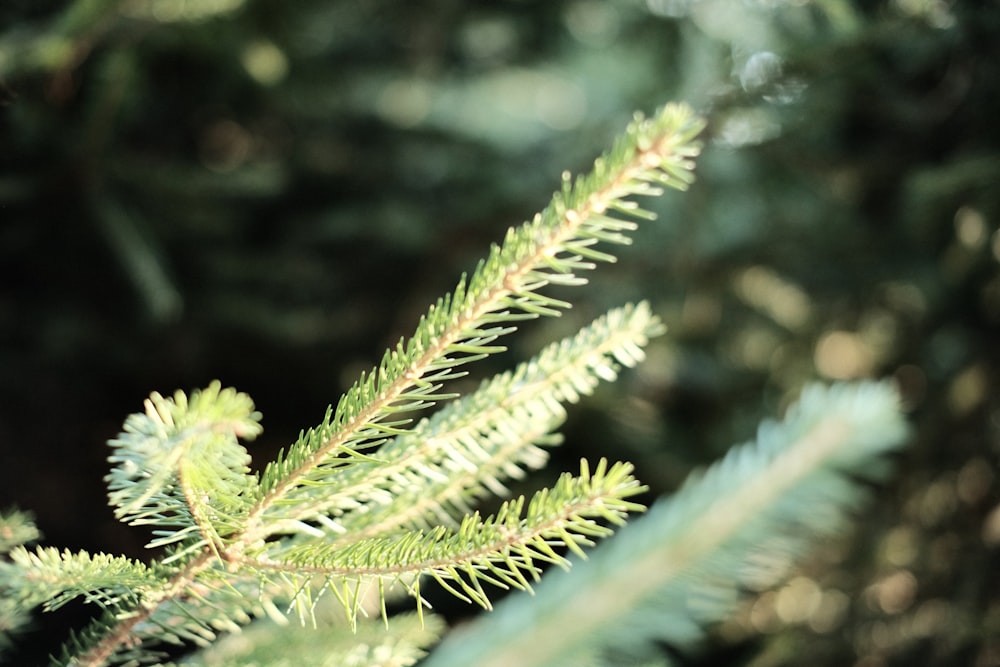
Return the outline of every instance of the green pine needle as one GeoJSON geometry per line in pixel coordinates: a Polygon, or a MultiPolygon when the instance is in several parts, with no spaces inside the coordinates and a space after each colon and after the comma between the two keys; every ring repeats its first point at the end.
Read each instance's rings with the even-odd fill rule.
{"type": "Polygon", "coordinates": [[[57,609],[78,596],[107,610],[134,603],[143,598],[145,593],[156,590],[161,582],[158,573],[141,563],[124,557],[78,552],[63,551],[50,547],[29,550],[19,546],[9,554],[10,562],[0,563],[0,579],[5,597],[14,598],[28,608],[41,605],[49,611],[57,609]]]}
{"type": "Polygon", "coordinates": [[[252,439],[261,432],[260,417],[248,396],[214,382],[204,390],[195,392],[189,398],[180,390],[170,399],[153,392],[145,404],[146,412],[133,414],[126,420],[123,433],[109,443],[115,449],[108,461],[115,464],[108,476],[109,500],[118,518],[132,525],[152,525],[157,536],[148,546],[152,548],[183,542],[212,545],[214,550],[222,537],[235,531],[256,495],[257,479],[249,474],[250,457],[237,438],[252,439]]]}
{"type": "MultiPolygon", "coordinates": [[[[661,321],[652,314],[646,302],[612,310],[570,338],[551,344],[532,360],[482,383],[478,390],[448,405],[379,449],[374,458],[361,459],[331,475],[323,491],[295,504],[296,514],[287,521],[273,522],[275,532],[301,533],[306,538],[320,538],[334,544],[385,534],[403,527],[429,528],[437,524],[456,525],[461,516],[471,511],[471,502],[488,494],[507,495],[503,480],[524,476],[521,466],[538,469],[547,461],[547,454],[538,447],[559,442],[553,431],[565,418],[564,402],[576,402],[580,396],[591,393],[600,380],[614,381],[619,364],[632,367],[642,360],[648,339],[664,331],[661,321]]],[[[280,505],[272,515],[287,518],[290,508],[280,505]]]]}
{"type": "Polygon", "coordinates": [[[413,337],[387,352],[381,363],[351,387],[320,427],[306,433],[280,458],[265,469],[261,482],[263,498],[252,513],[254,520],[270,508],[296,496],[309,495],[311,486],[335,472],[355,451],[384,443],[387,433],[396,434],[406,423],[395,415],[454,396],[441,391],[444,383],[461,375],[460,367],[502,347],[493,344],[500,336],[512,331],[510,324],[527,317],[555,315],[570,305],[538,291],[549,284],[579,284],[586,281],[576,274],[594,267],[593,261],[612,261],[614,256],[594,248],[598,242],[621,244],[630,242],[625,232],[635,229],[634,218],[647,219],[654,217],[627,197],[660,195],[664,186],[685,189],[691,182],[692,159],[701,150],[694,138],[705,124],[684,105],[668,105],[652,118],[637,117],[608,154],[597,160],[591,173],[574,181],[565,175],[562,190],[554,195],[551,204],[531,221],[509,231],[501,245],[495,245],[469,278],[462,278],[453,293],[439,300],[421,319],[413,337]],[[391,429],[384,428],[392,415],[391,429]]]}
{"type": "MultiPolygon", "coordinates": [[[[490,609],[490,599],[481,584],[486,583],[502,588],[530,588],[529,581],[537,581],[546,562],[568,567],[569,561],[558,550],[564,547],[583,557],[582,547],[593,546],[594,540],[611,534],[613,526],[620,526],[629,512],[643,511],[643,507],[626,499],[646,490],[631,476],[632,465],[619,463],[610,466],[602,459],[592,472],[584,460],[579,476],[563,475],[552,488],[539,491],[528,502],[523,496],[503,504],[496,514],[483,518],[477,513],[467,516],[457,528],[437,527],[428,531],[416,530],[339,545],[310,542],[286,549],[278,546],[262,557],[249,559],[239,565],[258,570],[263,578],[278,574],[290,579],[299,595],[313,595],[306,581],[320,576],[331,591],[347,591],[340,596],[351,622],[356,622],[355,604],[363,588],[369,588],[374,577],[396,582],[413,580],[420,575],[429,576],[460,598],[490,609]]],[[[421,604],[418,586],[411,591],[421,604]]]]}

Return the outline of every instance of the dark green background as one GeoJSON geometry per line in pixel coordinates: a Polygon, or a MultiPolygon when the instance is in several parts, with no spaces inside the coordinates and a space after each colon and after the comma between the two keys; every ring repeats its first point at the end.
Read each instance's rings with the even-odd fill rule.
{"type": "Polygon", "coordinates": [[[996,2],[727,2],[703,0],[500,2],[277,1],[81,0],[72,3],[5,1],[0,13],[0,504],[33,511],[50,544],[142,556],[145,533],[116,525],[104,498],[105,442],[150,391],[203,386],[214,377],[251,394],[264,414],[265,436],[250,449],[259,463],[316,421],[360,371],[369,368],[505,231],[544,206],[564,169],[583,171],[637,110],[649,112],[669,100],[689,101],[710,121],[695,188],[652,203],[662,219],[642,227],[615,267],[602,267],[562,320],[532,325],[510,342],[511,356],[476,369],[483,374],[505,367],[623,301],[649,298],[671,331],[651,346],[649,363],[575,409],[548,475],[573,467],[580,455],[629,459],[656,493],[669,493],[688,471],[750,436],[762,415],[776,414],[807,380],[894,376],[916,424],[913,444],[854,532],[805,563],[804,576],[849,600],[835,625],[823,630],[759,621],[774,599],[755,600],[706,647],[708,665],[992,665],[1000,663],[999,483],[1000,408],[997,340],[1000,333],[1000,5],[996,2]]]}

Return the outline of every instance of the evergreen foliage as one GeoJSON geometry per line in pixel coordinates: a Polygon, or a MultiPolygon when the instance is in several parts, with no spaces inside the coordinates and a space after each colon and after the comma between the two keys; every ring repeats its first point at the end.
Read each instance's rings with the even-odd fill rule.
{"type": "MultiPolygon", "coordinates": [[[[423,618],[425,580],[464,600],[490,609],[489,588],[532,589],[549,563],[565,566],[643,507],[629,499],[645,490],[626,463],[581,462],[579,475],[564,474],[549,488],[505,502],[487,518],[470,509],[486,493],[505,493],[505,481],[543,463],[564,406],[643,358],[643,345],[663,328],[646,303],[621,307],[459,400],[445,385],[465,374],[465,365],[505,350],[497,341],[525,319],[557,315],[571,304],[544,293],[546,285],[573,286],[587,282],[579,273],[615,259],[601,244],[627,244],[636,219],[653,218],[633,197],[688,187],[702,123],[686,106],[668,105],[652,118],[637,117],[589,175],[573,180],[568,175],[544,212],[509,233],[453,292],[430,307],[412,337],[387,351],[380,364],[353,384],[319,426],[310,429],[257,475],[242,442],[260,434],[260,415],[247,395],[214,383],[194,393],[153,394],[110,443],[109,501],[121,521],[154,528],[150,547],[166,554],[148,565],[123,557],[14,546],[0,574],[0,588],[21,612],[38,606],[51,611],[78,597],[100,608],[103,615],[67,643],[57,664],[76,667],[160,663],[164,644],[203,646],[261,616],[284,619],[282,609],[296,609],[303,624],[317,624],[316,608],[324,598],[335,598],[352,630],[374,613],[392,628],[386,600],[396,590],[415,598],[418,618],[423,618]],[[452,403],[414,425],[411,414],[448,399],[452,403]]],[[[724,596],[734,589],[717,581],[744,572],[763,538],[770,558],[793,558],[816,536],[831,532],[858,497],[858,481],[882,451],[902,442],[902,428],[892,389],[870,385],[809,393],[782,426],[764,424],[756,446],[743,446],[679,493],[671,509],[651,514],[656,529],[638,530],[587,579],[590,591],[618,603],[580,606],[562,593],[541,597],[560,610],[581,609],[584,619],[540,656],[543,665],[592,647],[620,651],[622,638],[608,624],[642,611],[648,593],[667,599],[667,624],[634,624],[630,644],[719,618],[727,607],[687,615],[670,607],[700,596],[724,596]],[[803,533],[788,529],[807,522],[806,511],[823,522],[803,533]],[[671,591],[674,573],[694,579],[671,591]]],[[[436,633],[424,633],[415,647],[405,626],[389,643],[402,648],[397,664],[411,664],[436,633]]]]}
{"type": "MultiPolygon", "coordinates": [[[[530,494],[585,458],[629,459],[649,493],[622,502],[665,496],[812,382],[893,376],[917,429],[898,476],[854,529],[805,559],[797,576],[775,588],[742,587],[732,615],[691,649],[705,627],[658,596],[637,615],[603,627],[631,638],[672,637],[647,654],[618,656],[635,664],[723,665],[976,665],[997,663],[1000,518],[996,457],[1000,316],[1000,134],[993,119],[1000,99],[1000,13],[988,3],[832,0],[796,2],[513,0],[483,3],[367,1],[11,0],[0,5],[0,506],[29,507],[55,550],[30,548],[38,532],[24,513],[0,515],[0,578],[46,564],[61,571],[37,589],[62,605],[52,613],[24,613],[37,594],[0,593],[0,662],[36,666],[75,625],[64,663],[102,639],[117,619],[100,605],[131,604],[125,589],[85,574],[100,562],[142,590],[143,576],[169,576],[198,554],[211,554],[201,587],[134,629],[178,656],[205,641],[213,648],[183,660],[208,664],[413,661],[445,631],[437,615],[412,613],[414,585],[448,618],[474,612],[500,627],[528,609],[547,628],[560,591],[582,594],[609,569],[627,574],[631,528],[589,553],[567,575],[523,576],[536,594],[486,614],[448,598],[433,577],[384,579],[388,625],[379,618],[378,582],[318,595],[292,574],[235,578],[232,549],[250,510],[238,485],[254,485],[278,448],[287,445],[396,340],[509,220],[543,203],[560,169],[584,165],[631,113],[669,98],[689,100],[708,121],[697,187],[646,204],[670,225],[643,225],[585,292],[557,284],[546,295],[574,303],[572,310],[485,345],[512,349],[454,369],[488,376],[640,293],[671,333],[636,345],[650,360],[566,414],[562,401],[589,390],[624,361],[609,352],[560,387],[544,381],[560,363],[583,370],[587,353],[537,365],[483,383],[474,402],[471,379],[448,380],[435,413],[397,412],[377,423],[384,434],[334,456],[323,482],[327,495],[300,518],[275,505],[259,521],[293,552],[313,539],[344,548],[448,528],[452,536],[479,505],[484,525],[503,498],[530,494]],[[268,416],[247,472],[241,434],[220,427],[218,445],[233,457],[205,462],[231,483],[229,504],[183,495],[212,485],[190,464],[183,484],[161,468],[154,492],[121,499],[135,527],[117,522],[99,480],[107,472],[105,440],[117,430],[123,406],[138,405],[151,387],[198,387],[211,396],[217,376],[252,394],[268,416]],[[353,630],[336,593],[358,610],[353,630]],[[427,469],[467,471],[433,480],[427,469]]],[[[733,608],[710,583],[692,598],[718,610],[733,608]]],[[[613,662],[595,644],[577,654],[578,664],[613,662]]],[[[177,452],[210,451],[188,435],[179,436],[177,452]]],[[[112,471],[127,488],[131,466],[121,460],[112,471]]],[[[632,525],[653,527],[665,502],[632,525]]],[[[488,596],[496,603],[502,591],[473,576],[488,596]]],[[[168,406],[197,392],[149,399],[168,406]]],[[[740,548],[719,556],[738,569],[740,548]]],[[[459,581],[441,580],[471,600],[459,581]]],[[[433,660],[454,655],[450,641],[433,660]]]]}

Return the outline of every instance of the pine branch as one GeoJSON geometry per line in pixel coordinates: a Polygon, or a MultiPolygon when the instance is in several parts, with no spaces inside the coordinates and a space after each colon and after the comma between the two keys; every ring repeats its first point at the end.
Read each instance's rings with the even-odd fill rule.
{"type": "Polygon", "coordinates": [[[398,581],[411,582],[410,591],[422,606],[418,576],[429,576],[461,599],[491,608],[483,582],[504,588],[530,589],[529,579],[538,581],[542,562],[568,566],[568,561],[555,550],[563,546],[582,557],[584,546],[592,546],[593,540],[612,534],[609,525],[622,525],[628,512],[643,511],[643,507],[625,499],[646,490],[631,476],[632,465],[619,463],[609,467],[603,459],[592,472],[583,460],[578,478],[564,473],[553,487],[536,493],[527,505],[523,496],[503,504],[496,514],[484,519],[477,513],[466,517],[456,530],[441,525],[429,531],[409,531],[390,536],[356,541],[347,545],[309,543],[286,549],[279,547],[271,555],[238,563],[242,566],[259,570],[264,577],[280,572],[303,594],[311,594],[307,581],[318,576],[326,580],[325,586],[338,594],[352,623],[356,622],[356,602],[362,589],[376,579],[379,590],[398,581]]]}
{"type": "Polygon", "coordinates": [[[471,511],[471,501],[489,494],[508,495],[502,480],[522,477],[521,465],[537,469],[547,461],[547,454],[537,446],[558,443],[553,431],[565,418],[564,402],[576,402],[580,396],[591,393],[600,380],[613,381],[617,375],[617,364],[632,367],[644,358],[643,345],[664,329],[645,302],[610,311],[574,336],[552,344],[527,363],[482,383],[478,390],[448,405],[378,450],[376,465],[355,465],[343,469],[335,487],[302,510],[295,521],[318,520],[318,525],[274,523],[276,533],[282,528],[333,544],[385,534],[400,528],[429,528],[435,525],[457,525],[457,518],[471,511]],[[333,520],[321,516],[333,512],[337,515],[333,520]]]}
{"type": "Polygon", "coordinates": [[[497,608],[488,625],[481,622],[447,640],[427,662],[427,667],[518,665],[522,667],[574,665],[577,656],[589,651],[632,652],[655,638],[682,649],[698,639],[705,624],[719,620],[732,610],[741,590],[772,585],[811,544],[842,529],[847,518],[868,497],[864,479],[877,480],[890,471],[882,456],[902,444],[906,431],[895,392],[885,384],[868,384],[808,388],[781,423],[763,423],[754,442],[733,449],[722,461],[687,483],[675,496],[654,506],[647,515],[593,552],[589,561],[576,565],[571,579],[556,573],[539,583],[534,600],[515,595],[497,608]]]}
{"type": "MultiPolygon", "coordinates": [[[[100,667],[106,665],[130,665],[145,664],[157,659],[158,654],[152,647],[165,640],[158,633],[151,633],[147,630],[150,619],[169,612],[165,611],[188,591],[201,573],[219,564],[212,550],[206,547],[197,557],[189,560],[179,569],[173,570],[167,567],[161,572],[156,584],[138,603],[114,613],[109,612],[95,621],[80,635],[71,637],[64,647],[61,660],[55,664],[65,667],[100,667]]],[[[239,607],[226,611],[223,621],[238,613],[239,607]]],[[[179,560],[175,558],[166,558],[163,562],[179,560]]],[[[186,614],[181,617],[183,623],[188,618],[186,614]]],[[[178,622],[172,622],[167,625],[178,626],[178,622]]]]}
{"type": "Polygon", "coordinates": [[[133,618],[124,620],[109,612],[105,612],[81,631],[73,631],[56,656],[50,662],[51,667],[93,667],[99,665],[126,665],[130,667],[153,664],[169,667],[161,661],[165,655],[146,644],[128,641],[128,636],[137,621],[133,618]],[[120,633],[121,638],[113,644],[110,639],[117,638],[120,633]],[[114,630],[109,634],[109,627],[114,630]]]}
{"type": "Polygon", "coordinates": [[[274,601],[289,600],[292,592],[264,581],[252,572],[235,572],[226,569],[207,549],[199,558],[190,562],[166,581],[161,577],[159,585],[139,604],[115,614],[108,614],[94,621],[89,628],[69,639],[57,664],[66,667],[95,667],[102,665],[158,664],[163,655],[155,648],[162,644],[208,647],[224,633],[237,633],[256,618],[268,618],[287,623],[283,612],[277,608],[274,601]]]}
{"type": "Polygon", "coordinates": [[[510,323],[543,315],[556,315],[569,304],[544,295],[539,290],[549,284],[575,285],[585,282],[577,273],[594,267],[594,261],[613,261],[615,257],[594,247],[598,242],[626,244],[636,224],[628,218],[654,218],[627,197],[662,194],[662,186],[684,189],[691,181],[692,158],[700,149],[694,138],[704,125],[686,106],[670,105],[650,120],[637,117],[611,151],[595,163],[592,173],[575,181],[565,175],[562,189],[544,211],[518,229],[510,229],[502,245],[493,247],[488,258],[479,264],[469,280],[462,279],[452,294],[438,301],[420,321],[414,336],[386,354],[379,366],[352,386],[319,427],[304,434],[288,451],[265,469],[261,482],[263,495],[251,512],[250,533],[263,530],[261,517],[272,507],[289,506],[293,519],[295,503],[309,503],[317,494],[316,487],[329,482],[335,470],[356,460],[359,450],[385,443],[386,437],[403,433],[410,419],[400,416],[452,396],[441,391],[443,383],[461,375],[461,366],[503,349],[494,342],[514,329],[510,323]]]}
{"type": "Polygon", "coordinates": [[[49,611],[57,609],[73,598],[80,597],[103,608],[113,608],[134,603],[142,597],[144,592],[157,588],[160,583],[158,574],[140,562],[104,554],[74,553],[49,547],[33,550],[19,547],[10,552],[10,563],[1,563],[4,597],[13,597],[27,608],[42,605],[49,611]]]}
{"type": "Polygon", "coordinates": [[[126,420],[123,433],[109,443],[115,450],[108,460],[115,465],[107,477],[110,503],[115,507],[116,517],[132,525],[151,525],[158,528],[154,533],[159,536],[147,546],[154,548],[185,541],[189,549],[175,554],[178,558],[207,544],[217,554],[221,540],[241,526],[250,504],[257,497],[257,479],[249,474],[250,457],[236,438],[251,439],[260,433],[259,416],[248,396],[214,383],[204,390],[195,392],[189,398],[179,390],[171,400],[154,392],[145,404],[145,412],[133,414],[126,420]]]}

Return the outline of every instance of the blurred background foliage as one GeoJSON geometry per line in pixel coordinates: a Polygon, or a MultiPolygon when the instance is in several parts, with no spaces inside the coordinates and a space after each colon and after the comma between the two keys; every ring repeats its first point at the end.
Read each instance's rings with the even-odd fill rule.
{"type": "Polygon", "coordinates": [[[651,111],[670,99],[690,102],[710,119],[696,187],[653,203],[662,219],[643,226],[617,266],[602,268],[561,320],[532,324],[510,343],[516,360],[622,301],[648,298],[670,327],[644,366],[575,410],[549,475],[584,455],[631,459],[656,494],[669,493],[690,470],[750,436],[759,418],[778,411],[805,381],[894,376],[915,422],[914,444],[900,462],[901,472],[851,534],[825,547],[783,589],[756,593],[690,665],[1000,665],[1000,493],[996,467],[1000,446],[1000,125],[1000,3],[938,0],[559,0],[427,1],[350,0],[6,0],[0,13],[0,501],[33,511],[50,544],[140,555],[146,535],[119,527],[104,504],[105,442],[150,391],[202,386],[215,377],[252,395],[265,416],[265,439],[251,448],[258,464],[322,417],[323,410],[483,254],[492,240],[545,205],[563,170],[583,171],[637,110],[651,111]]]}

